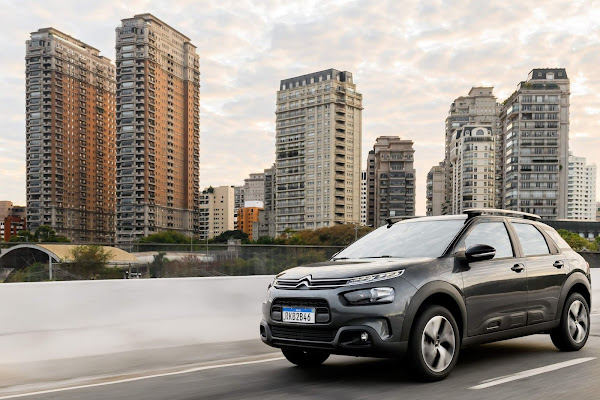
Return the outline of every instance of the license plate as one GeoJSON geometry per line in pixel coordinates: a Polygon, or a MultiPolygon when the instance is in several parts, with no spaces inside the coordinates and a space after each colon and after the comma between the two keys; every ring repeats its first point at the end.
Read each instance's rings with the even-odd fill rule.
{"type": "Polygon", "coordinates": [[[282,311],[283,315],[282,321],[285,322],[295,323],[314,324],[315,322],[315,308],[307,308],[287,307],[283,307],[282,311]]]}

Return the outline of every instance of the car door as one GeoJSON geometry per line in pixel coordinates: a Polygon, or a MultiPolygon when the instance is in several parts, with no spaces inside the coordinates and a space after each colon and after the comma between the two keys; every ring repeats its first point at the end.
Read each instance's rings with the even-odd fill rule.
{"type": "Polygon", "coordinates": [[[519,260],[526,266],[528,291],[527,300],[527,324],[532,325],[537,323],[551,321],[559,316],[558,303],[562,287],[566,279],[568,267],[568,261],[548,238],[532,223],[525,221],[512,221],[510,224],[518,239],[523,257],[519,260]]]}
{"type": "Polygon", "coordinates": [[[525,268],[515,257],[517,253],[513,245],[505,220],[501,218],[481,220],[469,230],[459,246],[465,250],[474,245],[483,244],[496,248],[496,255],[490,260],[471,262],[464,266],[462,272],[467,313],[467,336],[475,336],[525,326],[526,322],[527,272],[525,268]]]}

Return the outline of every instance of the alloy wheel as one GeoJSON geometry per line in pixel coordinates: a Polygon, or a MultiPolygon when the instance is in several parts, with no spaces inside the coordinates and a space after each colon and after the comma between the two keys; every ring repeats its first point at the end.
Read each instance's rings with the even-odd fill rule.
{"type": "Polygon", "coordinates": [[[426,325],[422,335],[421,347],[423,358],[428,368],[435,372],[440,372],[445,370],[451,363],[453,359],[455,351],[456,341],[455,333],[451,323],[443,316],[438,315],[431,318],[426,325]]]}
{"type": "Polygon", "coordinates": [[[575,300],[569,308],[568,317],[568,327],[569,333],[574,342],[578,344],[582,342],[585,339],[589,325],[589,322],[586,308],[580,300],[575,300]]]}

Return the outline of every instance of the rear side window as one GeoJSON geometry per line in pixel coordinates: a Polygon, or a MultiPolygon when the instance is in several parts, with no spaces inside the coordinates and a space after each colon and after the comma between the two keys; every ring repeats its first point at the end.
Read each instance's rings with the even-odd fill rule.
{"type": "Polygon", "coordinates": [[[548,246],[544,237],[533,225],[520,223],[513,223],[512,225],[516,232],[525,256],[545,255],[550,253],[548,246]]]}
{"type": "Polygon", "coordinates": [[[546,227],[545,229],[544,229],[547,234],[554,242],[560,249],[567,250],[572,250],[568,243],[563,239],[557,231],[551,228],[546,227]]]}
{"type": "Polygon", "coordinates": [[[510,240],[504,223],[500,222],[484,222],[478,224],[471,230],[465,240],[465,245],[466,249],[474,245],[483,244],[491,246],[496,249],[496,254],[494,258],[500,258],[513,257],[513,252],[510,240]]]}

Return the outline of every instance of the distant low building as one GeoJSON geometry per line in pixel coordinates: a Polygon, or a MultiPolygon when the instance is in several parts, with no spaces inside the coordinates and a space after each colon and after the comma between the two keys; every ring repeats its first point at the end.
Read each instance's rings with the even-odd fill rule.
{"type": "Polygon", "coordinates": [[[590,221],[567,219],[562,219],[560,220],[544,220],[543,222],[557,230],[562,229],[577,233],[582,237],[589,240],[593,240],[595,237],[600,236],[600,222],[596,221],[590,221]]]}
{"type": "MultiPolygon", "coordinates": [[[[259,222],[259,214],[265,209],[261,206],[258,206],[258,204],[250,204],[250,206],[240,208],[238,211],[238,218],[237,222],[236,229],[248,234],[249,238],[251,241],[255,239],[253,233],[255,224],[259,222]]],[[[250,203],[261,203],[259,202],[247,202],[250,203]]]]}
{"type": "Polygon", "coordinates": [[[8,242],[12,236],[17,235],[18,231],[25,230],[27,229],[26,219],[27,211],[27,207],[13,205],[12,201],[0,201],[0,241],[8,242]]]}
{"type": "Polygon", "coordinates": [[[200,198],[199,221],[198,220],[199,232],[199,236],[201,240],[210,239],[227,231],[235,229],[234,216],[234,194],[235,190],[233,186],[221,186],[219,187],[210,187],[206,189],[201,193],[200,198]]]}

